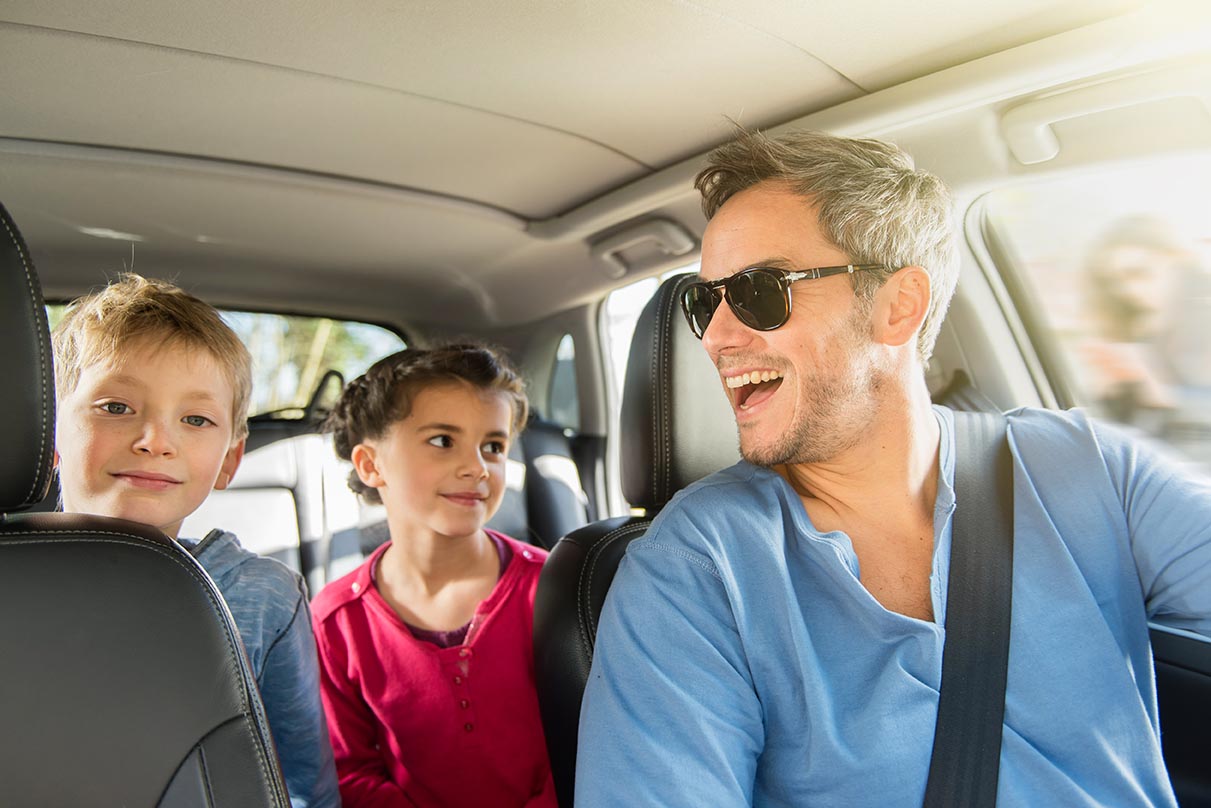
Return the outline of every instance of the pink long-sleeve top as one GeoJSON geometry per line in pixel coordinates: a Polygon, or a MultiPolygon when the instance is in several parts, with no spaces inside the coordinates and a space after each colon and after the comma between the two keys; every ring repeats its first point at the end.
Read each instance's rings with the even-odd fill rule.
{"type": "Polygon", "coordinates": [[[328,585],[312,603],[314,631],[319,650],[322,698],[334,751],[342,799],[346,808],[409,806],[557,808],[534,682],[532,629],[534,595],[546,551],[495,534],[509,544],[513,555],[489,596],[478,606],[464,642],[446,649],[416,638],[383,598],[374,584],[374,571],[388,545],[379,548],[359,568],[328,585]]]}

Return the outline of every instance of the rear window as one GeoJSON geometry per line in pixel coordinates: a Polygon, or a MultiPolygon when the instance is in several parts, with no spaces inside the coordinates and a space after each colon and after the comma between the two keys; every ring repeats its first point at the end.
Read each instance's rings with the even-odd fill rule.
{"type": "MultiPolygon", "coordinates": [[[[377,325],[316,317],[222,310],[222,316],[249,349],[253,364],[253,387],[249,416],[272,413],[284,418],[299,417],[328,371],[336,371],[347,381],[361,374],[377,359],[406,347],[405,341],[396,333],[377,325]]],[[[47,307],[52,328],[61,318],[66,305],[52,304],[47,307]]]]}

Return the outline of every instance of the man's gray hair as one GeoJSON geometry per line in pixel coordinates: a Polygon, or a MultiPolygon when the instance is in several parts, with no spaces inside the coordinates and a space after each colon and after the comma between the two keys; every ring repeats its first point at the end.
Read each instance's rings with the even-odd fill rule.
{"type": "MultiPolygon", "coordinates": [[[[732,195],[765,181],[782,183],[814,205],[823,235],[855,264],[887,264],[893,267],[920,266],[930,275],[932,291],[930,306],[918,336],[918,352],[924,363],[931,355],[957,281],[958,257],[949,190],[939,178],[915,167],[911,157],[897,146],[873,139],[851,139],[816,131],[796,131],[773,138],[761,132],[741,130],[734,140],[714,150],[695,181],[708,221],[732,195]]],[[[870,306],[877,291],[894,270],[861,272],[851,276],[858,298],[870,306]]]]}

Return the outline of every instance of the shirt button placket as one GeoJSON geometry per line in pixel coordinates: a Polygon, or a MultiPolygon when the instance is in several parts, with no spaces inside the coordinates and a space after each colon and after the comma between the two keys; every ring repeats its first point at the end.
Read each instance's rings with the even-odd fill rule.
{"type": "Polygon", "coordinates": [[[471,708],[471,698],[467,689],[469,685],[467,678],[473,653],[472,649],[468,647],[461,647],[458,652],[458,661],[457,666],[461,673],[454,676],[454,683],[460,687],[455,696],[459,707],[458,715],[463,721],[463,731],[468,734],[475,731],[474,714],[471,708]]]}

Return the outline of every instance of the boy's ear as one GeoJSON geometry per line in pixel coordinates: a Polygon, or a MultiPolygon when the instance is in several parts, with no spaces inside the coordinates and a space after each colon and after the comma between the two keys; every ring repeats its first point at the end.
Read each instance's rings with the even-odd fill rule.
{"type": "Polygon", "coordinates": [[[875,341],[889,346],[900,346],[914,340],[928,312],[931,298],[931,284],[929,275],[922,267],[909,266],[900,269],[879,289],[875,299],[873,328],[875,341]]]}
{"type": "Polygon", "coordinates": [[[214,485],[214,490],[224,490],[229,486],[242,459],[245,448],[245,439],[241,440],[230,448],[225,456],[218,476],[214,485]]]}
{"type": "Polygon", "coordinates": [[[352,448],[350,459],[359,478],[363,484],[373,488],[380,488],[384,486],[385,482],[377,466],[377,459],[374,447],[361,442],[352,448]]]}

